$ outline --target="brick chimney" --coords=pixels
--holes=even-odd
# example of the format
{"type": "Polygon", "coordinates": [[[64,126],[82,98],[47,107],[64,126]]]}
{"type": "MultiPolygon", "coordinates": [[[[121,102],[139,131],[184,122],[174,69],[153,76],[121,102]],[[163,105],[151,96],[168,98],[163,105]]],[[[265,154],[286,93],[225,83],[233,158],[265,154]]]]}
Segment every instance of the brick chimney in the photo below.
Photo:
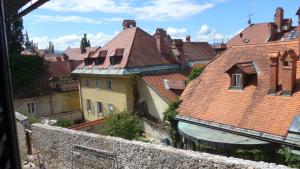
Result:
{"type": "Polygon", "coordinates": [[[278,29],[278,32],[282,32],[283,21],[284,15],[284,11],[282,7],[278,7],[276,10],[276,12],[274,16],[275,23],[278,29]]]}
{"type": "Polygon", "coordinates": [[[269,84],[269,94],[274,95],[275,95],[278,89],[278,58],[280,58],[280,54],[277,50],[277,52],[271,52],[269,53],[270,63],[269,84]]]}
{"type": "Polygon", "coordinates": [[[156,32],[154,38],[155,36],[157,47],[160,53],[163,55],[167,54],[167,46],[165,40],[166,42],[166,38],[167,34],[165,30],[161,28],[157,28],[156,32]]]}
{"type": "Polygon", "coordinates": [[[123,30],[133,27],[136,27],[136,23],[135,20],[130,20],[126,19],[128,20],[124,20],[122,26],[123,24],[123,30]]]}
{"type": "Polygon", "coordinates": [[[190,35],[186,35],[186,42],[191,42],[191,36],[190,35]]]}
{"type": "Polygon", "coordinates": [[[62,60],[62,57],[58,56],[57,58],[56,56],[56,61],[59,62],[63,61],[62,60]]]}
{"type": "Polygon", "coordinates": [[[186,62],[186,57],[184,53],[183,46],[183,40],[181,39],[174,39],[172,45],[172,49],[176,49],[177,50],[179,55],[176,55],[179,57],[177,58],[179,63],[181,64],[179,65],[185,66],[186,62]]]}
{"type": "Polygon", "coordinates": [[[297,16],[298,14],[298,60],[300,60],[300,7],[299,7],[296,13],[297,16]]]}
{"type": "Polygon", "coordinates": [[[277,31],[276,28],[277,27],[276,24],[272,23],[270,23],[268,24],[268,28],[270,35],[268,42],[269,41],[273,41],[274,40],[276,36],[275,36],[277,31]]]}
{"type": "Polygon", "coordinates": [[[296,80],[296,71],[297,65],[296,67],[297,57],[295,52],[293,52],[295,51],[291,49],[285,51],[281,58],[282,72],[282,95],[286,95],[291,96],[293,92],[295,86],[296,80]]]}

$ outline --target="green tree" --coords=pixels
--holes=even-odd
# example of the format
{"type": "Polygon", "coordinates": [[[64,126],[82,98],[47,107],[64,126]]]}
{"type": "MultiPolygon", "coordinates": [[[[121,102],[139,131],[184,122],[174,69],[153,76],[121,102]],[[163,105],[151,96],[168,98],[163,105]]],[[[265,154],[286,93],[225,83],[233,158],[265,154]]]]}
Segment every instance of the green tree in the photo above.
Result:
{"type": "Polygon", "coordinates": [[[172,141],[174,147],[177,147],[179,138],[179,134],[177,128],[177,123],[175,119],[175,118],[178,113],[177,111],[176,111],[182,101],[178,99],[174,101],[173,101],[168,104],[168,108],[166,110],[163,114],[164,115],[163,119],[164,121],[168,121],[170,124],[170,129],[169,131],[172,141]]]}
{"type": "Polygon", "coordinates": [[[83,37],[81,40],[80,46],[81,52],[82,53],[86,52],[85,51],[85,48],[88,47],[92,46],[90,45],[90,41],[87,39],[87,35],[85,33],[83,37]]]}
{"type": "Polygon", "coordinates": [[[43,94],[47,94],[49,90],[49,84],[48,80],[50,76],[49,77],[48,69],[48,65],[47,63],[43,58],[36,55],[27,55],[25,56],[17,54],[14,54],[10,56],[10,62],[12,78],[13,92],[14,90],[14,96],[18,98],[25,97],[29,97],[43,94]]]}
{"type": "Polygon", "coordinates": [[[201,66],[193,68],[189,76],[188,77],[188,81],[191,81],[195,79],[203,72],[204,68],[203,66],[199,67],[201,66]]]}
{"type": "Polygon", "coordinates": [[[105,123],[104,129],[104,133],[108,135],[113,136],[119,137],[130,140],[138,138],[142,129],[141,123],[139,117],[133,113],[124,112],[120,112],[122,113],[112,114],[105,123]]]}
{"type": "MultiPolygon", "coordinates": [[[[12,22],[6,24],[7,35],[8,47],[9,55],[17,55],[21,54],[21,53],[23,49],[23,45],[24,39],[22,29],[23,31],[23,20],[21,19],[19,19],[12,22]]],[[[16,13],[17,15],[17,12],[16,13]]]]}

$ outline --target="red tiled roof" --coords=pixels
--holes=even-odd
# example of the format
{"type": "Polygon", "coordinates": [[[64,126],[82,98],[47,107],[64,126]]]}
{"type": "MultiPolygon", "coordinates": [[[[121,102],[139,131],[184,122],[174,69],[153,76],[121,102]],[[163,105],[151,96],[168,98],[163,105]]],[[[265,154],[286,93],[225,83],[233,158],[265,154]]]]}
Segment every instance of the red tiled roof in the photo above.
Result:
{"type": "MultiPolygon", "coordinates": [[[[229,49],[220,55],[207,65],[203,73],[196,79],[189,83],[181,97],[183,101],[178,110],[179,114],[184,116],[188,116],[192,118],[219,123],[236,127],[249,129],[282,136],[286,135],[289,127],[295,115],[300,114],[300,62],[298,61],[296,92],[291,97],[285,96],[274,96],[268,95],[269,83],[269,52],[279,51],[281,53],[288,49],[293,49],[297,52],[298,41],[290,41],[288,42],[276,42],[256,45],[234,46],[229,49]],[[229,90],[230,78],[226,72],[229,68],[238,63],[244,62],[254,62],[258,70],[257,77],[257,85],[252,84],[245,87],[244,90],[229,90]]],[[[279,78],[279,85],[283,80],[279,78]]],[[[282,73],[280,69],[279,75],[282,73]]]]}
{"type": "Polygon", "coordinates": [[[144,79],[147,83],[148,84],[165,99],[168,101],[173,101],[177,99],[180,95],[183,90],[182,87],[182,82],[187,80],[187,78],[184,74],[180,73],[169,73],[167,74],[155,75],[143,76],[143,81],[144,79]],[[171,82],[172,83],[168,83],[171,84],[170,89],[166,89],[165,85],[164,84],[164,80],[167,80],[171,82]]]}
{"type": "Polygon", "coordinates": [[[61,83],[57,86],[62,90],[60,91],[65,91],[63,92],[67,91],[71,91],[78,90],[79,85],[78,82],[73,82],[69,83],[71,82],[67,82],[65,83],[61,83]]]}
{"type": "Polygon", "coordinates": [[[226,43],[227,48],[228,48],[234,45],[256,44],[264,43],[268,42],[270,35],[269,27],[267,26],[271,23],[267,22],[269,23],[262,23],[252,24],[247,27],[241,32],[231,39],[226,43]]]}
{"type": "Polygon", "coordinates": [[[206,42],[184,42],[183,45],[184,54],[186,54],[189,59],[193,61],[205,60],[209,60],[213,59],[216,55],[216,53],[214,49],[206,42]]]}
{"type": "Polygon", "coordinates": [[[49,62],[48,68],[49,72],[50,73],[52,77],[63,77],[70,76],[72,71],[83,61],[79,61],[67,60],[68,61],[53,62],[49,62]]]}
{"type": "Polygon", "coordinates": [[[86,52],[82,54],[81,51],[81,49],[79,48],[68,48],[64,51],[64,55],[65,53],[69,58],[69,60],[82,60],[84,59],[84,55],[85,55],[91,51],[95,51],[101,47],[97,46],[95,47],[88,47],[86,48],[86,52]]]}

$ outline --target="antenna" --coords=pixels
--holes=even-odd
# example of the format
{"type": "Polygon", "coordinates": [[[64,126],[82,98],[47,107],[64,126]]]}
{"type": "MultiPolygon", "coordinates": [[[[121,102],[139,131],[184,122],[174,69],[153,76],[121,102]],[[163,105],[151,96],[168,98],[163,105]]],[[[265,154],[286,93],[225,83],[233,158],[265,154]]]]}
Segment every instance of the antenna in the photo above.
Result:
{"type": "Polygon", "coordinates": [[[252,24],[252,18],[251,18],[253,15],[250,10],[249,8],[248,19],[248,25],[252,24]]]}

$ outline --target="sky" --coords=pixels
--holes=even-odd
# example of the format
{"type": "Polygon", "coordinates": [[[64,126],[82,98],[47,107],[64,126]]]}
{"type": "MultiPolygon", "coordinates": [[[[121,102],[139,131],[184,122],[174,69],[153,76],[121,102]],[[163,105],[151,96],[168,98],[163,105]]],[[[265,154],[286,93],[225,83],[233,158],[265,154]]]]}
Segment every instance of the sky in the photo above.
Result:
{"type": "Polygon", "coordinates": [[[31,40],[38,44],[39,49],[46,48],[50,40],[53,42],[56,50],[63,50],[69,47],[79,47],[82,36],[85,32],[90,40],[92,46],[103,46],[117,34],[122,31],[122,23],[123,19],[133,19],[137,21],[137,26],[141,28],[152,35],[158,27],[165,29],[172,38],[180,38],[184,39],[186,35],[191,35],[192,41],[206,41],[210,43],[226,41],[238,33],[246,27],[250,12],[252,22],[256,23],[273,21],[276,8],[280,6],[285,10],[285,18],[293,18],[293,24],[297,25],[297,18],[295,14],[300,5],[300,0],[51,0],[45,4],[24,17],[24,32],[27,31],[31,40]]]}

